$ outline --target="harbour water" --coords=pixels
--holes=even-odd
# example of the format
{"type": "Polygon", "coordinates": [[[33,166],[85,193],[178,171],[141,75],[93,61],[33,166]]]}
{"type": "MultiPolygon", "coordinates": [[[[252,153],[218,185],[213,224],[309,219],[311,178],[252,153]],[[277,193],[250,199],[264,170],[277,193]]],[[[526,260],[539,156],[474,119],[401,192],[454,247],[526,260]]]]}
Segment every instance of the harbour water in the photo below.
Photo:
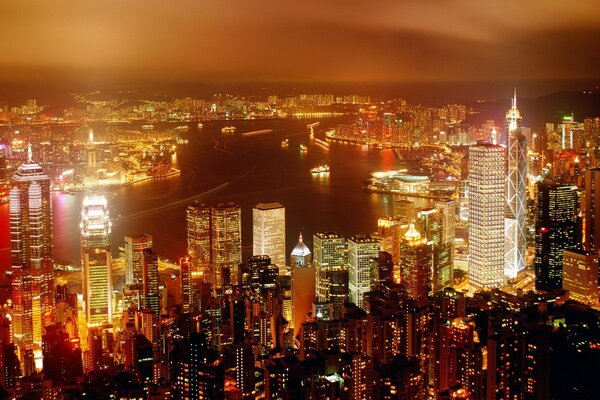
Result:
{"type": "MultiPolygon", "coordinates": [[[[392,214],[392,196],[365,192],[361,188],[370,171],[401,168],[406,166],[397,159],[392,150],[382,150],[333,142],[329,149],[314,142],[306,125],[317,120],[267,120],[261,121],[242,121],[206,122],[200,131],[194,122],[183,136],[190,142],[182,146],[172,160],[175,167],[181,170],[180,175],[160,180],[142,182],[107,192],[113,225],[112,242],[114,251],[123,244],[123,235],[135,233],[148,233],[154,237],[156,250],[160,256],[175,260],[184,255],[186,250],[185,210],[190,201],[199,200],[207,204],[232,201],[241,205],[243,234],[244,258],[252,254],[252,207],[260,202],[279,202],[286,207],[286,246],[291,252],[301,231],[311,247],[313,233],[320,231],[334,231],[347,236],[375,231],[378,217],[392,214]],[[311,174],[311,168],[324,163],[330,165],[330,172],[325,174],[311,174]],[[234,135],[222,135],[221,127],[235,125],[237,129],[234,135]],[[247,135],[243,133],[263,130],[265,134],[247,135]],[[306,152],[300,151],[300,144],[307,147],[306,152]],[[290,143],[286,146],[281,146],[284,139],[290,143]]],[[[79,230],[80,208],[84,193],[73,194],[53,193],[54,232],[54,257],[57,262],[79,264],[79,230]]],[[[6,270],[10,264],[8,221],[8,204],[0,207],[0,269],[6,270]]],[[[315,133],[335,126],[341,118],[321,119],[315,133]]]]}

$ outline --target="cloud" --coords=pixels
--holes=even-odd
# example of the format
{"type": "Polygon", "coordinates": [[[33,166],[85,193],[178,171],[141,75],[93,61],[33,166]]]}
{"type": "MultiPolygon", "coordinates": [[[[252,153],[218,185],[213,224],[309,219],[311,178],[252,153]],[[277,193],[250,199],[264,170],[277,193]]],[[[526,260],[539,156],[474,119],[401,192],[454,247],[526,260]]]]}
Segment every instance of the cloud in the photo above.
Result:
{"type": "Polygon", "coordinates": [[[536,78],[596,78],[600,71],[598,34],[600,30],[600,9],[594,1],[561,2],[536,0],[522,1],[506,0],[502,1],[432,0],[384,1],[342,0],[290,2],[267,0],[258,2],[236,1],[205,2],[201,1],[66,0],[58,2],[6,0],[0,4],[0,70],[5,80],[15,77],[34,78],[48,74],[86,80],[136,79],[152,81],[275,80],[324,81],[442,80],[536,78]]]}

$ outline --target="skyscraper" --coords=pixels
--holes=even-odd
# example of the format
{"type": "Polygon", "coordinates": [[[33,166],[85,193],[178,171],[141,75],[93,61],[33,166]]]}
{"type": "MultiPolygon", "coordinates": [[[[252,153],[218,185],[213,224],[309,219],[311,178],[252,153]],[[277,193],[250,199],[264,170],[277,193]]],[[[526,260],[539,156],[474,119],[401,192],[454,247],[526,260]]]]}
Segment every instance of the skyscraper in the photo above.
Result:
{"type": "Polygon", "coordinates": [[[12,278],[12,294],[15,341],[26,349],[31,348],[34,340],[34,319],[41,322],[45,327],[53,322],[53,305],[54,301],[53,288],[52,231],[52,206],[50,194],[50,179],[44,172],[41,166],[33,161],[30,145],[28,153],[28,160],[20,166],[11,178],[11,188],[9,192],[9,202],[12,278]],[[38,299],[40,307],[33,309],[33,297],[38,299]]]}
{"type": "Polygon", "coordinates": [[[145,234],[135,234],[137,235],[125,236],[125,281],[126,285],[141,284],[143,280],[142,276],[143,272],[143,253],[144,249],[152,249],[152,236],[145,234]]]}
{"type": "Polygon", "coordinates": [[[312,255],[310,250],[303,241],[302,233],[300,234],[298,243],[294,248],[290,255],[290,259],[292,279],[292,326],[296,332],[299,332],[301,324],[305,321],[306,315],[310,312],[312,304],[315,300],[315,270],[312,264],[312,255]]]}
{"type": "Polygon", "coordinates": [[[362,236],[358,235],[351,238],[347,241],[348,251],[349,299],[359,307],[363,308],[363,295],[371,290],[371,274],[372,260],[378,258],[380,249],[379,241],[368,236],[362,236]]]}
{"type": "Polygon", "coordinates": [[[159,305],[159,284],[158,261],[158,255],[151,249],[143,249],[143,273],[142,292],[144,308],[150,309],[155,313],[157,318],[160,314],[159,305]]]}
{"type": "Polygon", "coordinates": [[[410,224],[409,228],[403,237],[400,244],[400,255],[401,283],[406,289],[409,297],[416,299],[426,299],[429,292],[429,273],[431,265],[426,239],[416,230],[414,224],[410,224]]]}
{"type": "Polygon", "coordinates": [[[577,241],[576,233],[577,225],[577,186],[546,182],[537,184],[537,200],[535,234],[535,242],[536,254],[534,263],[536,280],[535,285],[537,290],[551,291],[562,288],[563,258],[563,250],[575,248],[577,241]]]}
{"type": "Polygon", "coordinates": [[[563,289],[569,291],[569,298],[585,304],[597,304],[599,299],[598,285],[599,257],[597,251],[591,251],[571,249],[563,251],[563,289]]]}
{"type": "Polygon", "coordinates": [[[470,285],[476,288],[497,288],[503,284],[504,268],[504,240],[505,224],[504,217],[506,201],[505,197],[506,179],[506,153],[503,147],[486,142],[480,142],[469,148],[468,184],[469,194],[469,251],[468,272],[470,285]]]}
{"type": "Polygon", "coordinates": [[[86,320],[89,327],[112,323],[112,259],[110,242],[111,226],[107,201],[104,196],[96,195],[85,196],[82,206],[80,227],[81,231],[81,241],[83,284],[83,290],[86,314],[86,320]]]}
{"type": "Polygon", "coordinates": [[[453,280],[452,249],[452,243],[448,243],[444,238],[448,235],[445,231],[446,218],[444,216],[443,209],[430,208],[419,211],[417,222],[419,228],[426,240],[429,247],[429,251],[431,276],[431,288],[434,293],[451,284],[453,280]]]}
{"type": "Polygon", "coordinates": [[[332,319],[336,319],[341,318],[343,303],[347,301],[348,289],[348,270],[346,260],[346,243],[345,238],[335,233],[318,233],[313,236],[313,261],[315,268],[315,297],[317,302],[324,303],[331,303],[333,308],[332,319]]]}
{"type": "Polygon", "coordinates": [[[197,201],[189,205],[186,212],[187,234],[187,244],[188,254],[192,266],[199,275],[209,277],[210,272],[211,252],[211,238],[210,234],[211,211],[209,207],[197,201]]]}
{"type": "Polygon", "coordinates": [[[220,288],[226,283],[236,284],[238,279],[238,267],[242,260],[241,225],[241,209],[239,205],[231,203],[221,203],[216,206],[211,208],[211,263],[214,269],[212,270],[213,287],[220,288]],[[227,270],[230,276],[222,276],[227,270]]]}
{"type": "Polygon", "coordinates": [[[515,279],[518,272],[525,268],[526,246],[527,182],[527,139],[521,132],[521,115],[516,106],[516,89],[512,104],[512,106],[507,113],[508,141],[508,163],[506,197],[505,226],[505,250],[504,273],[507,278],[515,279]]]}
{"type": "Polygon", "coordinates": [[[285,209],[280,203],[259,203],[253,209],[253,255],[268,255],[271,259],[273,264],[277,265],[282,269],[286,264],[285,227],[285,209]]]}
{"type": "Polygon", "coordinates": [[[600,250],[600,204],[596,204],[600,198],[600,168],[588,168],[585,172],[585,178],[584,217],[584,245],[587,250],[600,250]]]}

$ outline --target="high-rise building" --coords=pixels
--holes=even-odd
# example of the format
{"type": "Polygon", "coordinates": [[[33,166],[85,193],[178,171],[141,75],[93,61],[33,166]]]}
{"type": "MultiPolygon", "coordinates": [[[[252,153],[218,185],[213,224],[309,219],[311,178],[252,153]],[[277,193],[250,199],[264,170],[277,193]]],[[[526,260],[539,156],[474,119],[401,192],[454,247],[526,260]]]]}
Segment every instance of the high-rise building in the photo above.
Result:
{"type": "Polygon", "coordinates": [[[152,236],[145,234],[135,234],[137,235],[125,236],[125,281],[126,285],[130,285],[141,284],[143,280],[142,273],[143,275],[143,253],[144,249],[151,249],[153,240],[152,236]]]}
{"type": "Polygon", "coordinates": [[[333,319],[339,319],[342,315],[342,309],[343,303],[347,301],[348,291],[348,273],[346,251],[346,239],[335,233],[318,233],[313,236],[313,261],[315,269],[315,301],[321,303],[331,303],[333,310],[331,317],[333,319]]]}
{"type": "Polygon", "coordinates": [[[372,260],[378,257],[380,249],[379,241],[368,236],[362,236],[358,235],[351,238],[347,241],[348,267],[348,274],[349,278],[348,287],[350,301],[354,303],[361,308],[363,307],[363,295],[371,290],[371,274],[372,260]]]}
{"type": "Polygon", "coordinates": [[[144,308],[150,309],[155,313],[157,318],[160,314],[159,297],[159,284],[158,261],[158,255],[151,249],[143,249],[143,271],[142,292],[144,308]]]}
{"type": "Polygon", "coordinates": [[[426,240],[416,229],[414,224],[410,224],[409,228],[401,241],[400,248],[401,283],[406,289],[409,297],[415,299],[426,299],[429,292],[429,273],[431,264],[426,240]]]}
{"type": "Polygon", "coordinates": [[[507,278],[512,279],[516,278],[517,274],[525,268],[526,250],[526,235],[527,197],[527,173],[528,169],[527,152],[527,139],[521,132],[520,121],[521,117],[516,105],[516,90],[511,109],[507,113],[508,141],[508,153],[505,222],[505,252],[504,273],[507,278]]]}
{"type": "MultiPolygon", "coordinates": [[[[34,319],[45,326],[53,323],[54,284],[52,250],[52,206],[50,192],[50,179],[44,172],[41,166],[33,161],[30,145],[28,153],[28,160],[20,166],[11,178],[11,186],[9,194],[12,288],[13,314],[15,341],[26,349],[31,349],[34,339],[34,319]],[[38,298],[40,307],[33,309],[33,298],[38,298]]],[[[35,341],[41,341],[41,326],[37,328],[40,335],[35,341]]]]}
{"type": "Polygon", "coordinates": [[[584,211],[584,245],[587,250],[600,250],[600,201],[596,201],[600,198],[600,168],[588,168],[585,172],[585,183],[584,206],[582,207],[584,211]]]}
{"type": "Polygon", "coordinates": [[[112,301],[112,258],[110,242],[111,226],[107,201],[104,196],[96,195],[90,195],[85,198],[82,205],[80,229],[81,229],[81,250],[82,254],[83,290],[87,323],[89,327],[112,323],[113,312],[112,301]]]}
{"type": "Polygon", "coordinates": [[[253,255],[268,255],[273,263],[282,269],[286,264],[285,227],[285,209],[280,203],[259,203],[253,209],[253,255]]]}
{"type": "Polygon", "coordinates": [[[597,304],[599,299],[598,284],[599,258],[598,253],[594,251],[580,250],[572,249],[563,251],[563,289],[569,291],[570,298],[585,304],[597,304]]]}
{"type": "Polygon", "coordinates": [[[238,267],[242,260],[241,219],[241,209],[239,205],[231,203],[221,203],[216,206],[211,208],[211,264],[213,268],[212,275],[212,279],[213,287],[220,288],[226,283],[237,284],[238,278],[238,267]],[[230,276],[223,276],[228,273],[230,276]]]}
{"type": "Polygon", "coordinates": [[[302,233],[300,234],[298,243],[294,248],[290,255],[290,259],[292,279],[292,326],[296,332],[299,332],[301,324],[305,321],[307,315],[311,310],[312,304],[315,300],[315,270],[312,263],[312,254],[310,250],[303,241],[302,233]]]}
{"type": "Polygon", "coordinates": [[[211,254],[211,239],[210,232],[211,212],[210,207],[198,202],[194,202],[188,206],[186,213],[187,233],[187,246],[188,254],[192,267],[202,276],[209,276],[210,272],[211,254]]]}
{"type": "Polygon", "coordinates": [[[433,208],[428,208],[423,210],[419,211],[416,222],[427,241],[429,248],[431,279],[431,289],[434,293],[451,284],[453,280],[453,264],[452,243],[447,242],[445,238],[447,234],[445,231],[445,221],[443,209],[433,208]]]}
{"type": "Polygon", "coordinates": [[[506,202],[505,198],[506,182],[506,153],[503,147],[487,142],[480,142],[469,148],[468,187],[469,193],[469,247],[468,272],[470,285],[476,288],[497,288],[503,284],[504,270],[504,257],[505,243],[504,239],[505,227],[504,215],[506,202]]]}
{"type": "Polygon", "coordinates": [[[577,200],[577,186],[546,182],[537,184],[537,200],[535,234],[536,253],[534,263],[537,290],[550,291],[562,288],[563,259],[563,250],[573,249],[577,244],[576,230],[577,226],[577,211],[578,207],[577,200]]]}
{"type": "Polygon", "coordinates": [[[82,364],[82,354],[78,340],[71,340],[60,324],[52,325],[46,327],[43,337],[43,357],[44,375],[46,379],[51,379],[55,384],[60,384],[73,379],[82,375],[83,371],[82,364]]]}

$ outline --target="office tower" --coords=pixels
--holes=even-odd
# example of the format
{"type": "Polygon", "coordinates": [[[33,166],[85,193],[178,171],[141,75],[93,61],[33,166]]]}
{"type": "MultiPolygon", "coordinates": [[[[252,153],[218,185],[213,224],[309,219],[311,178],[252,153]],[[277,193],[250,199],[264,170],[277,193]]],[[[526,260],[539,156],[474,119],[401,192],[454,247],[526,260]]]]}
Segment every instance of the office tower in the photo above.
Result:
{"type": "Polygon", "coordinates": [[[585,304],[597,304],[599,299],[598,284],[599,258],[597,251],[592,251],[571,249],[563,251],[563,289],[569,291],[570,298],[585,304]]]}
{"type": "Polygon", "coordinates": [[[448,243],[444,240],[444,216],[442,210],[433,208],[428,208],[423,210],[419,211],[416,223],[426,239],[429,248],[431,279],[431,289],[434,293],[451,284],[453,279],[452,250],[452,245],[448,243]]]}
{"type": "Polygon", "coordinates": [[[188,313],[196,310],[196,306],[194,302],[192,279],[192,270],[191,263],[189,257],[184,257],[179,259],[180,271],[181,287],[182,307],[184,313],[188,313]]]}
{"type": "Polygon", "coordinates": [[[342,304],[347,301],[348,289],[348,272],[346,258],[346,242],[344,238],[334,233],[318,233],[313,236],[313,261],[315,269],[315,296],[316,302],[323,303],[331,303],[332,307],[331,319],[339,319],[342,315],[342,304]]]}
{"type": "Polygon", "coordinates": [[[393,217],[405,223],[410,223],[415,219],[416,215],[415,209],[414,202],[403,198],[399,198],[395,197],[393,205],[393,217]]]}
{"type": "Polygon", "coordinates": [[[266,255],[255,255],[250,257],[249,257],[247,262],[250,276],[250,286],[254,291],[259,292],[261,288],[261,281],[263,274],[264,270],[270,267],[271,263],[271,259],[266,255]]]}
{"type": "Polygon", "coordinates": [[[186,212],[187,236],[187,244],[188,256],[193,267],[201,276],[209,276],[210,271],[211,243],[210,230],[211,212],[209,207],[197,201],[189,205],[186,212]]]}
{"type": "Polygon", "coordinates": [[[504,147],[486,142],[480,142],[469,148],[468,184],[469,196],[469,249],[468,272],[470,285],[476,288],[497,288],[503,284],[504,270],[504,238],[505,226],[504,215],[506,203],[505,199],[506,177],[505,168],[506,156],[504,147]]]}
{"type": "Polygon", "coordinates": [[[285,209],[280,203],[259,203],[253,209],[253,255],[268,255],[271,259],[272,263],[278,266],[282,269],[286,264],[285,227],[285,209]]]}
{"type": "Polygon", "coordinates": [[[578,195],[576,186],[548,182],[537,184],[537,200],[535,234],[535,247],[536,251],[534,263],[535,269],[535,285],[537,290],[552,291],[562,288],[563,258],[563,250],[573,249],[577,244],[577,238],[576,234],[577,226],[578,195]]]}
{"type": "Polygon", "coordinates": [[[81,241],[83,284],[83,290],[87,323],[88,327],[98,326],[112,323],[113,312],[112,305],[112,259],[110,242],[111,226],[107,200],[104,196],[96,195],[85,196],[82,206],[80,227],[81,231],[81,241]]]}
{"type": "Polygon", "coordinates": [[[401,283],[406,289],[409,297],[413,299],[426,299],[429,292],[429,273],[431,265],[427,242],[416,229],[411,223],[400,244],[400,255],[401,283]]]}
{"type": "Polygon", "coordinates": [[[28,160],[20,166],[11,178],[11,187],[9,193],[9,208],[11,251],[12,293],[15,342],[25,349],[31,349],[34,339],[34,318],[45,326],[53,323],[54,285],[52,251],[52,206],[50,192],[50,180],[41,167],[32,160],[31,145],[28,152],[28,160]],[[38,298],[40,307],[33,309],[33,298],[38,298]]]}
{"type": "Polygon", "coordinates": [[[584,245],[587,250],[600,250],[600,205],[597,205],[596,199],[600,197],[600,168],[588,168],[585,172],[585,194],[583,211],[584,209],[584,245]]]}
{"type": "Polygon", "coordinates": [[[358,235],[351,238],[347,241],[348,272],[349,280],[348,284],[349,300],[361,308],[363,307],[363,295],[371,290],[371,272],[372,260],[378,257],[380,249],[379,241],[368,236],[358,235]]]}
{"type": "Polygon", "coordinates": [[[505,128],[506,138],[500,139],[500,143],[508,145],[508,139],[511,133],[521,130],[521,122],[522,118],[520,112],[517,107],[517,103],[516,88],[515,88],[513,97],[511,101],[511,107],[506,113],[506,130],[505,128]]]}
{"type": "Polygon", "coordinates": [[[125,236],[125,284],[130,285],[141,284],[143,280],[142,276],[143,270],[143,249],[152,249],[152,236],[145,234],[135,234],[137,235],[125,236]]]}
{"type": "Polygon", "coordinates": [[[310,250],[303,241],[302,233],[300,234],[298,243],[291,252],[290,257],[292,280],[292,326],[296,332],[299,332],[301,324],[306,320],[306,316],[311,310],[312,304],[315,300],[315,270],[312,263],[312,254],[310,250]]]}
{"type": "Polygon", "coordinates": [[[10,388],[16,386],[16,380],[21,374],[19,359],[16,354],[16,348],[12,340],[12,322],[10,316],[5,313],[1,313],[0,316],[0,386],[4,388],[10,388]]]}
{"type": "Polygon", "coordinates": [[[151,249],[143,249],[143,269],[142,292],[144,308],[150,309],[155,313],[157,317],[160,316],[159,301],[159,284],[158,261],[158,255],[151,249]]]}
{"type": "Polygon", "coordinates": [[[518,130],[510,131],[508,142],[509,140],[508,155],[508,170],[506,192],[505,235],[505,253],[504,274],[507,278],[512,279],[516,278],[517,274],[525,268],[526,248],[526,233],[527,229],[526,225],[527,209],[527,172],[528,168],[526,138],[518,130]]]}
{"type": "Polygon", "coordinates": [[[377,231],[370,236],[378,240],[380,244],[380,250],[389,253],[396,263],[398,259],[399,243],[400,232],[402,228],[399,220],[389,217],[379,218],[377,222],[377,231]]]}
{"type": "Polygon", "coordinates": [[[381,251],[376,259],[372,260],[371,265],[371,290],[376,290],[384,287],[388,289],[392,288],[394,285],[394,263],[392,255],[387,252],[381,251]]]}
{"type": "Polygon", "coordinates": [[[230,278],[231,284],[237,284],[238,278],[238,267],[242,260],[241,225],[241,209],[239,205],[231,203],[221,203],[216,206],[211,208],[211,264],[214,269],[212,272],[213,284],[213,288],[221,288],[226,279],[230,278]],[[229,273],[229,277],[222,275],[229,273]]]}

